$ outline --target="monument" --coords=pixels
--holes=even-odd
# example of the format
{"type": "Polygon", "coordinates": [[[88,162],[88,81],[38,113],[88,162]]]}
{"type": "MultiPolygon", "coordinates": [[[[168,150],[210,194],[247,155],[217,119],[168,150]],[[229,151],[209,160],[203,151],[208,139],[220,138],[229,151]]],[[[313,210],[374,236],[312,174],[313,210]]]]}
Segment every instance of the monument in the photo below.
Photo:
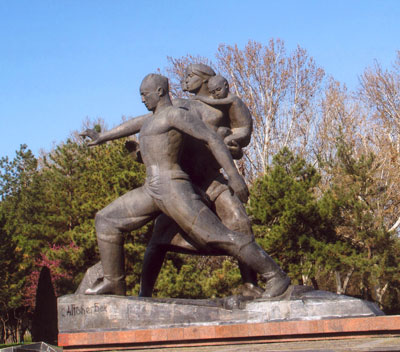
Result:
{"type": "Polygon", "coordinates": [[[151,113],[134,118],[103,134],[92,130],[83,131],[82,136],[92,138],[88,145],[95,146],[105,142],[139,133],[139,151],[146,169],[146,180],[144,185],[121,196],[96,214],[95,225],[101,262],[89,269],[75,295],[62,296],[58,301],[58,320],[61,335],[115,331],[137,331],[145,329],[162,329],[213,326],[224,324],[253,324],[280,321],[329,319],[333,318],[378,316],[383,314],[373,303],[322,291],[316,291],[309,287],[290,285],[290,278],[255,241],[243,204],[248,199],[248,190],[233,161],[242,157],[242,149],[249,143],[252,129],[251,115],[245,104],[236,96],[229,92],[228,82],[205,64],[193,64],[188,66],[182,88],[194,95],[189,99],[170,100],[168,78],[155,74],[146,75],[140,87],[142,101],[151,113]],[[203,255],[230,255],[238,261],[245,288],[241,295],[219,299],[199,300],[171,299],[151,299],[152,291],[166,253],[170,250],[203,255]],[[146,250],[142,272],[140,297],[123,297],[126,293],[123,243],[125,234],[142,226],[155,218],[153,234],[146,250]],[[257,283],[257,275],[262,277],[267,284],[262,290],[257,283]],[[221,173],[222,168],[228,179],[221,173]]]}
{"type": "MultiPolygon", "coordinates": [[[[266,288],[262,296],[270,298],[281,294],[289,287],[290,279],[254,240],[252,235],[228,229],[210,209],[195,191],[189,176],[181,165],[181,156],[189,152],[184,148],[184,137],[188,136],[201,142],[208,151],[202,154],[212,155],[218,170],[222,166],[228,177],[228,186],[223,191],[228,192],[232,191],[241,202],[246,202],[248,195],[247,187],[235,166],[229,150],[220,136],[205,124],[200,117],[195,115],[192,110],[185,107],[172,105],[167,78],[160,75],[151,74],[145,77],[140,88],[143,104],[154,113],[150,116],[142,116],[129,120],[129,126],[119,126],[115,130],[130,135],[140,131],[139,144],[142,158],[146,168],[146,180],[144,185],[127,193],[97,213],[95,222],[97,238],[104,275],[104,279],[85,291],[86,295],[109,294],[125,295],[125,281],[123,243],[125,233],[139,228],[162,213],[174,221],[185,232],[181,235],[195,247],[206,251],[210,249],[234,257],[264,278],[266,282],[266,288]]],[[[93,138],[92,146],[115,138],[114,129],[101,135],[90,129],[83,134],[93,138]]],[[[211,159],[207,158],[209,164],[213,164],[211,159]]],[[[227,208],[231,212],[235,209],[227,208]]]]}

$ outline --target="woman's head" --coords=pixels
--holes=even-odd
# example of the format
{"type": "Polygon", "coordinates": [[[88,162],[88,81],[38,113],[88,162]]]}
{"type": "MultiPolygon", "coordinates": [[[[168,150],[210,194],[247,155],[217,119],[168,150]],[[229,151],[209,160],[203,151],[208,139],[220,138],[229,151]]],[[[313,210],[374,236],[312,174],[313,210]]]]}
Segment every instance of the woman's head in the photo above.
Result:
{"type": "Polygon", "coordinates": [[[207,65],[199,63],[201,64],[190,64],[186,69],[185,76],[182,82],[182,87],[183,91],[187,91],[193,93],[197,93],[203,86],[207,84],[209,77],[215,76],[215,72],[212,68],[207,65]]]}

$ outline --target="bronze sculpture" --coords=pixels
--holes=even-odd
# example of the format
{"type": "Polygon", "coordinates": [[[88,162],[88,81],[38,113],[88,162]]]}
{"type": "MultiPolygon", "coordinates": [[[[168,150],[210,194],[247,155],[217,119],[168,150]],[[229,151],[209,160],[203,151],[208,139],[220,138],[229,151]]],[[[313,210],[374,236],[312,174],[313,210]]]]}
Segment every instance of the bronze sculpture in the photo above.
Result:
{"type": "MultiPolygon", "coordinates": [[[[143,81],[141,87],[142,101],[153,114],[145,115],[135,118],[108,132],[98,135],[91,129],[82,134],[93,138],[92,145],[140,132],[140,148],[147,176],[145,185],[127,193],[96,214],[96,228],[101,260],[104,272],[104,280],[85,292],[89,294],[125,294],[123,244],[123,233],[138,228],[162,212],[178,224],[186,241],[196,248],[208,252],[223,253],[235,257],[254,272],[261,274],[268,281],[263,297],[272,297],[282,294],[288,287],[290,280],[274,261],[254,242],[254,237],[251,233],[243,233],[227,228],[205,204],[194,190],[188,174],[192,176],[182,165],[190,169],[193,163],[185,164],[185,156],[190,156],[190,148],[187,144],[183,145],[183,136],[189,136],[206,143],[213,156],[212,163],[217,171],[222,166],[229,178],[229,185],[236,195],[234,201],[242,202],[247,200],[247,189],[236,169],[230,154],[221,137],[203,122],[207,118],[224,118],[223,115],[201,113],[196,116],[196,111],[204,111],[206,104],[199,102],[190,102],[190,108],[185,107],[185,102],[175,102],[173,106],[168,94],[168,80],[160,75],[147,75],[143,81]],[[202,104],[193,109],[194,103],[202,104]]],[[[206,172],[206,180],[212,191],[221,194],[231,194],[225,180],[215,182],[219,177],[206,172]]],[[[187,87],[198,94],[204,87],[204,81],[192,76],[186,82],[187,87]]],[[[232,143],[233,148],[237,148],[237,143],[232,143]]],[[[198,183],[205,182],[200,177],[198,183]]]]}
{"type": "MultiPolygon", "coordinates": [[[[220,165],[216,162],[208,148],[194,139],[187,139],[184,148],[185,152],[182,157],[181,164],[186,173],[190,176],[192,182],[196,187],[196,191],[204,196],[210,207],[228,228],[248,235],[253,236],[251,226],[242,202],[230,191],[226,181],[220,170],[220,165]]],[[[152,236],[145,253],[142,271],[140,296],[151,296],[156,279],[162,265],[167,250],[194,254],[222,254],[208,248],[207,250],[195,248],[182,238],[182,232],[176,224],[162,213],[156,220],[152,236]]],[[[234,158],[240,159],[242,155],[242,150],[250,141],[252,129],[252,119],[248,110],[241,113],[237,113],[232,116],[231,111],[211,106],[202,102],[184,99],[175,99],[172,104],[186,106],[194,115],[199,116],[208,127],[221,135],[234,158]]],[[[208,81],[216,75],[210,66],[202,64],[192,64],[187,67],[185,77],[182,83],[182,89],[192,94],[199,99],[209,97],[208,81]]],[[[256,297],[261,295],[263,291],[257,286],[257,274],[244,263],[238,262],[244,284],[243,294],[256,297]]]]}

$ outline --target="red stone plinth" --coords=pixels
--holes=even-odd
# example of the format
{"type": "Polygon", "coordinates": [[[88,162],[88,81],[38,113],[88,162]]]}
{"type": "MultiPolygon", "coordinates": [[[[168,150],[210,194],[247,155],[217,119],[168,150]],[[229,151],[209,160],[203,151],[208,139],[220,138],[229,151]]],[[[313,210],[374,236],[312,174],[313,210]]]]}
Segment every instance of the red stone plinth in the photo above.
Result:
{"type": "Polygon", "coordinates": [[[100,351],[131,350],[155,347],[174,347],[231,344],[289,341],[343,338],[357,338],[361,336],[382,336],[387,335],[400,336],[400,316],[380,316],[376,317],[332,319],[321,320],[239,324],[220,325],[198,326],[175,328],[141,330],[88,332],[78,333],[61,333],[58,338],[59,346],[63,346],[65,351],[100,351]]]}

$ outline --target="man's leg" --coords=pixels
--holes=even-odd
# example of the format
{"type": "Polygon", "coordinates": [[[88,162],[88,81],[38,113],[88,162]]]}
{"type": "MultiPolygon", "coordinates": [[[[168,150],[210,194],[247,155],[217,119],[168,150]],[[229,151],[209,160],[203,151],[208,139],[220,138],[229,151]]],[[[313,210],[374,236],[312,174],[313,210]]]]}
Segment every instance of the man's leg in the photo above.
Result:
{"type": "MultiPolygon", "coordinates": [[[[225,227],[222,223],[218,224],[218,218],[207,208],[203,208],[196,220],[192,225],[192,230],[188,232],[197,237],[206,238],[211,246],[225,250],[227,254],[236,258],[240,263],[244,263],[248,268],[262,276],[267,282],[265,290],[261,295],[267,298],[278,296],[284,293],[290,284],[290,279],[276,263],[254,240],[253,236],[232,231],[225,227]],[[212,219],[213,215],[216,218],[212,219]]],[[[261,296],[256,291],[255,296],[261,296]]]]}
{"type": "Polygon", "coordinates": [[[167,252],[169,251],[188,254],[199,255],[222,255],[221,250],[219,253],[211,251],[207,248],[197,248],[187,241],[189,240],[180,227],[170,218],[164,214],[160,214],[155,221],[152,236],[146,248],[142,268],[139,297],[151,297],[157,278],[159,274],[167,252]]]}
{"type": "MultiPolygon", "coordinates": [[[[170,250],[168,246],[171,242],[179,237],[182,231],[176,223],[165,215],[161,214],[156,220],[151,239],[146,249],[142,270],[140,296],[147,297],[151,297],[157,277],[160,271],[167,251],[170,250]]],[[[229,189],[225,189],[224,185],[215,181],[217,186],[225,190],[218,195],[213,205],[217,214],[220,218],[223,224],[231,230],[248,235],[253,236],[251,225],[243,205],[237,197],[231,193],[229,189]]],[[[244,284],[243,295],[258,297],[262,295],[263,291],[257,284],[257,273],[250,268],[245,264],[239,261],[239,267],[244,284]]],[[[180,239],[181,245],[188,244],[182,237],[180,239]]],[[[213,252],[209,250],[210,256],[219,250],[213,252]]],[[[182,247],[183,251],[188,247],[182,247]]],[[[202,253],[209,254],[203,250],[202,253]]],[[[176,243],[178,248],[180,243],[176,243]]]]}
{"type": "Polygon", "coordinates": [[[86,290],[85,294],[97,295],[98,294],[110,294],[125,295],[125,274],[124,251],[123,247],[124,241],[123,233],[139,228],[149,221],[159,213],[159,209],[150,196],[140,187],[120,197],[96,214],[95,223],[100,257],[104,273],[104,280],[93,287],[86,290]]]}
{"type": "Polygon", "coordinates": [[[164,210],[187,234],[193,241],[198,243],[200,247],[209,246],[212,248],[221,249],[241,262],[246,264],[254,271],[260,274],[267,280],[267,287],[263,295],[265,297],[273,297],[282,294],[290,284],[290,280],[275,262],[261,247],[257,245],[252,235],[239,233],[228,229],[209,208],[196,197],[189,183],[181,182],[171,182],[170,188],[172,195],[166,199],[164,210]]]}
{"type": "Polygon", "coordinates": [[[266,281],[266,286],[262,296],[268,298],[279,296],[284,293],[290,284],[291,280],[286,274],[266,252],[254,241],[240,248],[238,255],[235,257],[241,262],[243,262],[254,271],[259,273],[266,281]]]}

